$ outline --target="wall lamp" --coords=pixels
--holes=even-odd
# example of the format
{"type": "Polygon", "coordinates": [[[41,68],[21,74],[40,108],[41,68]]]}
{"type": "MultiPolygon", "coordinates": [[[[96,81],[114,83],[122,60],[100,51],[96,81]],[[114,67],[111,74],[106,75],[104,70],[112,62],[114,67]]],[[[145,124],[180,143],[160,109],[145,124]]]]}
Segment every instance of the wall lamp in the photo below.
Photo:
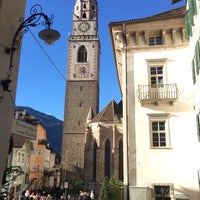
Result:
{"type": "Polygon", "coordinates": [[[39,25],[40,24],[45,26],[45,29],[39,32],[39,37],[43,40],[44,40],[46,44],[50,45],[54,44],[54,42],[60,38],[60,34],[57,30],[51,29],[51,25],[53,24],[53,16],[50,18],[42,12],[42,6],[38,4],[34,4],[30,10],[30,12],[31,16],[26,19],[22,18],[19,20],[21,23],[16,31],[12,40],[12,44],[11,48],[7,48],[5,49],[6,53],[10,54],[9,70],[8,70],[6,79],[1,80],[1,84],[3,88],[4,91],[6,91],[10,92],[9,87],[10,82],[12,81],[10,78],[11,74],[11,70],[13,66],[13,59],[15,51],[17,51],[20,47],[22,38],[24,34],[28,32],[30,26],[31,27],[35,27],[39,25]],[[38,21],[42,18],[41,17],[45,20],[40,23],[38,21]]]}

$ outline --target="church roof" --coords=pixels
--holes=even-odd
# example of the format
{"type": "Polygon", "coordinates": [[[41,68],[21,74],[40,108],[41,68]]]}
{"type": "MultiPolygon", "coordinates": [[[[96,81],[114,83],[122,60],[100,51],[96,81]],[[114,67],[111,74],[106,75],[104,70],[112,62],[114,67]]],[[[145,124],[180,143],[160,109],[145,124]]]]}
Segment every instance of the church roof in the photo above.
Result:
{"type": "Polygon", "coordinates": [[[118,103],[118,104],[113,100],[111,100],[109,104],[99,113],[92,119],[91,123],[102,122],[115,122],[119,121],[122,116],[122,102],[118,103]]]}
{"type": "Polygon", "coordinates": [[[181,7],[171,10],[164,12],[158,14],[143,18],[127,20],[124,21],[112,22],[109,24],[115,25],[123,23],[138,23],[148,21],[152,21],[156,19],[156,20],[161,19],[161,20],[168,19],[176,17],[184,16],[187,12],[185,6],[181,7]]]}

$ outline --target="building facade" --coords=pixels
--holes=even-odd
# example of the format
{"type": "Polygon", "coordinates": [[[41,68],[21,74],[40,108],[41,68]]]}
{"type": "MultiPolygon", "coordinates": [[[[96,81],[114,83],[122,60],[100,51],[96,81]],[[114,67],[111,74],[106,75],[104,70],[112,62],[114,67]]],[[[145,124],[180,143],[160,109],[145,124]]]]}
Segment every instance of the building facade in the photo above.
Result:
{"type": "Polygon", "coordinates": [[[200,145],[197,133],[196,115],[194,107],[194,87],[192,79],[191,55],[191,47],[190,42],[187,38],[187,31],[184,19],[186,19],[186,8],[183,7],[145,18],[116,22],[111,22],[109,25],[119,83],[122,92],[123,106],[123,130],[124,152],[124,171],[125,199],[137,200],[168,199],[187,199],[196,200],[200,199],[199,182],[200,159],[196,156],[200,150],[200,145]]]}
{"type": "MultiPolygon", "coordinates": [[[[0,33],[0,58],[1,62],[0,66],[1,66],[0,80],[4,80],[7,78],[9,66],[10,59],[9,48],[11,48],[13,36],[13,34],[17,29],[19,25],[19,18],[23,17],[24,15],[26,0],[16,0],[14,5],[12,0],[0,0],[0,28],[1,26],[0,33]]],[[[1,187],[3,174],[6,167],[7,160],[8,156],[8,152],[10,141],[13,116],[13,101],[15,101],[17,77],[18,71],[19,61],[20,55],[20,51],[17,51],[13,59],[14,66],[12,72],[12,82],[9,89],[13,93],[5,92],[3,89],[2,85],[0,85],[0,100],[1,104],[0,119],[0,136],[2,143],[0,146],[0,153],[1,151],[0,160],[0,189],[1,187]]]]}

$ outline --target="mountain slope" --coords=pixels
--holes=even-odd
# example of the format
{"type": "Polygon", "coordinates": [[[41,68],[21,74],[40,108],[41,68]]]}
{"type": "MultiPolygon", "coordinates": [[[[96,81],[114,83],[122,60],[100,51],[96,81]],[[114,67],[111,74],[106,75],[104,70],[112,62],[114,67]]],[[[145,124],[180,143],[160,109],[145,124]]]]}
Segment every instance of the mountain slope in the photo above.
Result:
{"type": "Polygon", "coordinates": [[[25,112],[31,115],[37,120],[38,120],[41,125],[46,129],[47,141],[47,143],[49,143],[51,148],[55,150],[57,153],[61,155],[62,137],[63,125],[63,121],[56,118],[52,116],[41,112],[33,109],[29,107],[23,106],[16,106],[16,109],[25,110],[27,111],[25,112]]]}

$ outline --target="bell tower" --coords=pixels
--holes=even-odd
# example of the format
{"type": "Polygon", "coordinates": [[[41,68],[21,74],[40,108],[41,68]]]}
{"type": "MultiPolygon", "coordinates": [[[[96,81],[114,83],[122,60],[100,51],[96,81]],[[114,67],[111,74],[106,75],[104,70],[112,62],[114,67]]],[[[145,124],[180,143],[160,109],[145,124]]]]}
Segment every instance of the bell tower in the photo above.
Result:
{"type": "Polygon", "coordinates": [[[85,135],[87,124],[87,119],[88,113],[92,111],[94,116],[98,113],[99,109],[99,67],[100,47],[100,43],[98,33],[98,6],[96,0],[76,0],[73,13],[72,34],[68,38],[68,56],[67,75],[66,90],[64,114],[63,139],[62,142],[62,165],[67,171],[78,172],[83,178],[84,174],[84,163],[85,141],[85,135]]]}

